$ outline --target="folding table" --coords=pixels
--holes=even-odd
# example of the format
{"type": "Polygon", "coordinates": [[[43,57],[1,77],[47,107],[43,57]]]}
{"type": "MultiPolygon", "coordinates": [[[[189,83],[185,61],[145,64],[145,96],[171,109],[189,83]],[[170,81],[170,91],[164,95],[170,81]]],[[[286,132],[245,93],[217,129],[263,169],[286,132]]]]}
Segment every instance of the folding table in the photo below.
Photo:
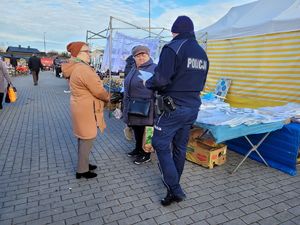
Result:
{"type": "Polygon", "coordinates": [[[217,143],[219,143],[236,138],[241,137],[245,137],[252,147],[247,153],[241,161],[235,168],[232,173],[236,172],[242,164],[248,157],[252,152],[256,152],[265,164],[267,167],[268,165],[265,160],[259,152],[259,146],[261,145],[271,132],[280,129],[284,126],[284,121],[257,124],[253,125],[244,125],[244,124],[233,127],[226,125],[211,125],[195,121],[195,126],[197,126],[209,130],[215,139],[217,143]],[[248,135],[255,134],[261,134],[265,134],[263,136],[257,144],[253,144],[248,135]]]}

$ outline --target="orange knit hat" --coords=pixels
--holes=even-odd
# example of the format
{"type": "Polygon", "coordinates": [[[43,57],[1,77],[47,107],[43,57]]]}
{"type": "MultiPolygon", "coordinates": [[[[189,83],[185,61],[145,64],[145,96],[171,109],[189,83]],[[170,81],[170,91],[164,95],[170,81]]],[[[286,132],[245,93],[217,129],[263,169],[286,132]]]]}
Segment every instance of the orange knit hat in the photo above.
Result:
{"type": "Polygon", "coordinates": [[[73,57],[75,57],[79,54],[80,50],[81,49],[83,45],[88,45],[84,42],[83,42],[77,41],[79,42],[72,42],[67,45],[67,51],[70,52],[73,57]]]}

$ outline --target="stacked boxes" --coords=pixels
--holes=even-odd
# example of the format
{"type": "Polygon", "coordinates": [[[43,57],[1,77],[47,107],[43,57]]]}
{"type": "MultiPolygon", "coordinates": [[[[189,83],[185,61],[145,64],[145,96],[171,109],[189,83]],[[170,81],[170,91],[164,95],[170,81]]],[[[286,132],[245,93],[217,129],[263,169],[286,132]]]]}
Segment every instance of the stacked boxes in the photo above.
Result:
{"type": "Polygon", "coordinates": [[[206,130],[199,128],[195,128],[191,130],[188,144],[187,148],[186,159],[190,161],[200,165],[208,168],[211,169],[216,165],[221,165],[225,163],[226,161],[226,156],[227,146],[224,144],[216,144],[213,138],[209,134],[206,130]]]}

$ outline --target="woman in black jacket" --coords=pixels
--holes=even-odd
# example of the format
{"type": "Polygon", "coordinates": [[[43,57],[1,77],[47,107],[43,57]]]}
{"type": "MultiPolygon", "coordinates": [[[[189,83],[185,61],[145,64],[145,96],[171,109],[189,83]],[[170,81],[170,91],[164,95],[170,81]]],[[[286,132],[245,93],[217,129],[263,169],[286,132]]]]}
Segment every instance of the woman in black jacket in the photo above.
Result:
{"type": "Polygon", "coordinates": [[[134,163],[137,164],[148,162],[151,160],[150,153],[143,152],[142,143],[145,126],[152,126],[154,121],[154,95],[153,91],[145,87],[141,78],[141,70],[144,71],[149,72],[153,74],[155,69],[156,65],[150,57],[150,51],[148,47],[139,45],[132,48],[132,55],[134,59],[135,63],[130,71],[126,77],[124,81],[123,118],[126,124],[133,129],[136,142],[136,145],[134,150],[128,153],[128,157],[135,157],[134,163]],[[141,100],[150,102],[150,108],[149,112],[147,116],[141,116],[132,114],[129,109],[130,107],[130,103],[134,100],[141,100]]]}

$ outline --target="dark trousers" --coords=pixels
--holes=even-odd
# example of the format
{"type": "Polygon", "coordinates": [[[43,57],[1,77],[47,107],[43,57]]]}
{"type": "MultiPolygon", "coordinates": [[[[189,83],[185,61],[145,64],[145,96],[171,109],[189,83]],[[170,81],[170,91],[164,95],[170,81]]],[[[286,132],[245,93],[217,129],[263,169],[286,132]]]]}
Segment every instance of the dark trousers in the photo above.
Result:
{"type": "Polygon", "coordinates": [[[32,73],[34,85],[37,85],[38,83],[39,75],[39,71],[32,71],[32,73]]]}
{"type": "Polygon", "coordinates": [[[55,68],[56,77],[60,77],[61,68],[55,68]]]}
{"type": "Polygon", "coordinates": [[[148,153],[144,152],[143,147],[142,149],[143,140],[143,136],[145,128],[145,126],[131,126],[132,130],[133,129],[135,137],[136,143],[135,148],[140,154],[141,155],[148,155],[148,154],[150,155],[151,153],[148,153]]]}
{"type": "Polygon", "coordinates": [[[0,109],[4,108],[3,107],[2,104],[4,96],[4,93],[0,93],[0,109]]]}
{"type": "Polygon", "coordinates": [[[153,147],[156,151],[159,163],[160,171],[161,171],[164,183],[168,189],[168,191],[175,195],[179,197],[183,197],[185,195],[179,183],[184,168],[186,152],[186,148],[189,136],[189,132],[191,127],[194,123],[197,117],[199,109],[198,108],[194,108],[179,106],[177,106],[176,110],[169,113],[165,112],[159,117],[155,123],[154,130],[154,134],[152,139],[152,143],[153,147]]]}

